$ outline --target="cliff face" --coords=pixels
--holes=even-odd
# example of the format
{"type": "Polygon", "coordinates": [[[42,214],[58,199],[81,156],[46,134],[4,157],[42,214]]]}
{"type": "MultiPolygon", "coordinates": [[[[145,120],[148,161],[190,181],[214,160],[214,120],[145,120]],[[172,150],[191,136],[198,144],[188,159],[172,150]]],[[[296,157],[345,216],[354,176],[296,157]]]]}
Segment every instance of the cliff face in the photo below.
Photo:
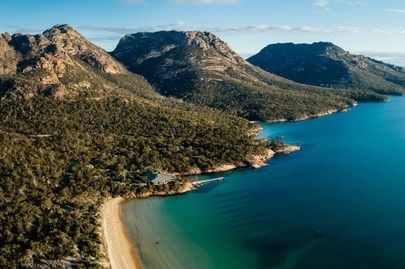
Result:
{"type": "Polygon", "coordinates": [[[287,118],[292,119],[301,117],[305,114],[311,114],[333,109],[341,109],[352,102],[346,98],[332,94],[324,89],[296,83],[269,73],[250,64],[238,55],[223,41],[211,33],[205,32],[190,32],[162,31],[164,32],[130,34],[121,39],[112,55],[121,62],[131,71],[142,75],[164,95],[178,97],[190,102],[213,107],[254,120],[270,120],[280,118],[287,118]]]}
{"type": "Polygon", "coordinates": [[[296,44],[290,43],[269,45],[257,54],[248,59],[248,61],[268,71],[301,83],[327,87],[340,88],[354,90],[368,90],[383,94],[401,94],[405,93],[405,71],[400,67],[391,65],[360,55],[354,55],[331,43],[325,42],[319,42],[311,44],[296,44]]]}
{"type": "MultiPolygon", "coordinates": [[[[70,98],[84,93],[96,96],[104,95],[116,88],[106,77],[130,76],[130,74],[126,69],[105,51],[90,42],[68,25],[57,25],[39,35],[13,34],[15,35],[4,34],[0,35],[0,95],[20,95],[27,99],[39,94],[50,95],[56,98],[70,98]]],[[[132,74],[130,80],[136,80],[136,84],[142,85],[141,87],[151,94],[153,90],[141,77],[132,74]]]]}

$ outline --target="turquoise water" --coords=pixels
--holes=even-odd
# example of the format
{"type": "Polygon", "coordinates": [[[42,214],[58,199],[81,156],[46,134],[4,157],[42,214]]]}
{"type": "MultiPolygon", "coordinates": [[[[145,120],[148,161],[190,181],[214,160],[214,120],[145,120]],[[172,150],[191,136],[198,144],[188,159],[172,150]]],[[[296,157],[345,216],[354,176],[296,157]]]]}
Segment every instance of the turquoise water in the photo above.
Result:
{"type": "Polygon", "coordinates": [[[193,193],[181,196],[132,202],[124,206],[124,214],[131,233],[138,245],[146,268],[186,268],[283,268],[322,268],[405,268],[405,98],[397,97],[385,104],[363,104],[346,113],[340,113],[318,119],[295,123],[264,125],[262,137],[283,137],[287,142],[301,144],[302,151],[273,159],[266,168],[256,170],[244,169],[222,174],[227,179],[222,183],[208,185],[193,193]]]}

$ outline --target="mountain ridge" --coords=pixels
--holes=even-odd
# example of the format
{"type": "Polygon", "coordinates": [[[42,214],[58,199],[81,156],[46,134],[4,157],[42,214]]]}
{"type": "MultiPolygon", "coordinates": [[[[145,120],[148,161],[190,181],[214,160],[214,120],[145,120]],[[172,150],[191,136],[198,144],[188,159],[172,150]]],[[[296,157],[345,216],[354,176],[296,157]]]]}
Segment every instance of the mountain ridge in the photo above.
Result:
{"type": "Polygon", "coordinates": [[[373,91],[380,94],[405,94],[405,72],[403,68],[389,64],[361,55],[354,55],[330,42],[316,42],[311,44],[303,43],[281,43],[271,44],[262,49],[260,52],[246,60],[262,68],[267,71],[275,73],[298,82],[319,86],[355,90],[365,90],[373,91]]]}
{"type": "MultiPolygon", "coordinates": [[[[212,107],[250,119],[255,120],[270,121],[285,118],[293,120],[310,115],[314,115],[331,110],[340,110],[346,108],[354,103],[353,98],[318,87],[300,84],[267,72],[249,63],[232,50],[226,43],[212,33],[193,31],[160,31],[129,34],[122,38],[115,49],[111,54],[126,66],[128,70],[143,76],[163,95],[177,97],[189,102],[212,107]]],[[[380,98],[375,95],[371,98],[380,98]]]]}

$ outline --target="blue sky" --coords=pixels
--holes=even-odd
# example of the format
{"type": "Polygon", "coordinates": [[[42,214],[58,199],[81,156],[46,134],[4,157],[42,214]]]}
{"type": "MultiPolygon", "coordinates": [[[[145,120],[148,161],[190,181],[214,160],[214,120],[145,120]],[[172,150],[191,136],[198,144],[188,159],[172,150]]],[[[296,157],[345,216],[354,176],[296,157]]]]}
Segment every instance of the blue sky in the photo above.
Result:
{"type": "Polygon", "coordinates": [[[127,33],[142,31],[171,30],[203,30],[212,31],[226,41],[233,49],[245,56],[255,53],[268,44],[279,42],[300,42],[331,41],[347,50],[358,53],[362,53],[405,66],[405,1],[394,0],[232,0],[15,0],[1,2],[0,32],[38,33],[55,24],[67,23],[73,26],[95,43],[108,50],[113,49],[120,37],[127,33]]]}

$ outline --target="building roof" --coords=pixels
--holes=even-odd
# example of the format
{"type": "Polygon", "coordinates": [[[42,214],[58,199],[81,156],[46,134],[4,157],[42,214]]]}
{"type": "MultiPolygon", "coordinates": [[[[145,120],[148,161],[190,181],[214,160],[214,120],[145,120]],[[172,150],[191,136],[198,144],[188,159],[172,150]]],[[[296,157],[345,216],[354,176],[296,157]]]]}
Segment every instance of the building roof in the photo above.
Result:
{"type": "Polygon", "coordinates": [[[169,174],[165,174],[156,172],[149,172],[145,174],[152,184],[157,185],[162,185],[166,184],[175,180],[175,177],[169,174]]]}

